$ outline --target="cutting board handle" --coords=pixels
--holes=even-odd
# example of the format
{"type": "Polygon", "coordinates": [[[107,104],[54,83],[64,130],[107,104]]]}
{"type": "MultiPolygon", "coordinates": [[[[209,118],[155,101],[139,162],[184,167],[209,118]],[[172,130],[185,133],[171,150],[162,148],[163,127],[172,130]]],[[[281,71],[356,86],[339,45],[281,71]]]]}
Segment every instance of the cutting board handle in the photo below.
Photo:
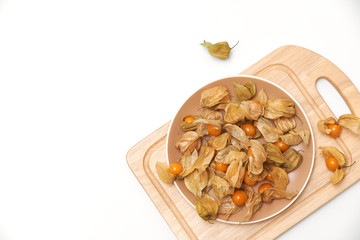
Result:
{"type": "MultiPolygon", "coordinates": [[[[292,45],[286,45],[274,51],[275,52],[282,56],[289,56],[286,58],[279,58],[280,62],[278,63],[285,65],[290,69],[294,69],[296,70],[295,74],[301,79],[305,87],[308,86],[316,88],[316,83],[319,79],[324,78],[330,82],[342,97],[353,114],[360,116],[360,93],[353,83],[346,75],[346,74],[330,61],[324,57],[308,49],[292,45]]],[[[319,94],[317,90],[317,95],[319,94]]]]}
{"type": "MultiPolygon", "coordinates": [[[[302,94],[307,103],[315,113],[310,120],[315,127],[318,120],[328,118],[332,113],[335,118],[328,103],[323,99],[316,86],[318,80],[323,78],[329,81],[342,97],[352,113],[360,117],[360,93],[351,80],[334,64],[324,57],[308,49],[292,45],[286,45],[277,49],[241,73],[265,77],[272,76],[272,81],[279,82],[276,78],[276,71],[285,72],[293,81],[302,94]]],[[[342,137],[334,139],[338,146],[348,158],[351,164],[356,158],[355,154],[358,150],[357,144],[358,140],[358,136],[348,131],[343,131],[342,137]]],[[[360,180],[360,165],[357,164],[350,169],[357,174],[352,174],[356,180],[360,180]]],[[[288,82],[281,81],[283,87],[291,92],[294,84],[285,85],[288,82]]],[[[321,144],[323,135],[317,134],[317,144],[321,144]]]]}

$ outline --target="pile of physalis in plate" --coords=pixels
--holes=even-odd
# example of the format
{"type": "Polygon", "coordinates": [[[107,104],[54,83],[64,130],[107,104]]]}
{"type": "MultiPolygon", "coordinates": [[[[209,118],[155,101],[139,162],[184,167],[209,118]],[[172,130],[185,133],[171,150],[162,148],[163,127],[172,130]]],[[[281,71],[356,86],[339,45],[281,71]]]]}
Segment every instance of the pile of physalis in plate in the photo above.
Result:
{"type": "Polygon", "coordinates": [[[301,152],[292,147],[301,143],[308,144],[311,132],[307,129],[296,129],[295,112],[294,102],[288,99],[279,98],[269,99],[263,89],[258,92],[257,100],[252,99],[256,93],[256,87],[253,82],[249,81],[243,84],[234,82],[235,94],[233,102],[226,86],[217,86],[202,91],[200,103],[202,113],[198,115],[186,115],[181,117],[181,129],[185,132],[175,146],[183,155],[178,161],[169,165],[157,162],[156,167],[159,178],[166,183],[171,183],[176,179],[183,179],[187,188],[196,198],[196,209],[200,217],[206,220],[215,220],[218,214],[224,214],[228,219],[230,215],[239,211],[244,205],[247,209],[246,213],[239,222],[248,222],[251,218],[261,207],[264,202],[270,202],[277,199],[292,199],[299,193],[287,191],[289,180],[288,173],[297,169],[302,162],[301,152]],[[253,186],[258,183],[260,185],[256,191],[253,186]]]}

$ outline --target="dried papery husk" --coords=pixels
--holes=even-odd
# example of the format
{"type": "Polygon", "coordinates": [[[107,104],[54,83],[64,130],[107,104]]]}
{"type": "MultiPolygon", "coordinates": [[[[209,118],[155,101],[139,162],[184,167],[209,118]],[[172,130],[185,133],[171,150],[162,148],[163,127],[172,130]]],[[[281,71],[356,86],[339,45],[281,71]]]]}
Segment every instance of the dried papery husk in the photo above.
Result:
{"type": "Polygon", "coordinates": [[[207,221],[214,220],[217,218],[218,210],[218,202],[212,197],[208,194],[207,193],[203,193],[201,198],[197,199],[196,204],[196,209],[198,214],[203,220],[207,221]]]}
{"type": "Polygon", "coordinates": [[[273,166],[272,166],[268,175],[271,180],[275,185],[275,188],[278,189],[282,190],[286,190],[289,180],[288,175],[285,170],[279,167],[273,166]]]}
{"type": "MultiPolygon", "coordinates": [[[[243,163],[242,159],[237,159],[237,160],[231,163],[228,168],[225,174],[224,178],[232,187],[236,188],[240,188],[242,184],[243,180],[245,176],[245,167],[243,164],[243,163]]],[[[246,153],[244,157],[245,159],[246,155],[246,153]]]]}
{"type": "Polygon", "coordinates": [[[345,114],[340,116],[337,122],[337,124],[345,128],[350,130],[354,133],[360,135],[360,118],[353,114],[345,114]]]}
{"type": "Polygon", "coordinates": [[[188,190],[192,193],[198,198],[200,198],[201,197],[203,192],[202,191],[208,184],[208,173],[207,171],[203,171],[201,172],[197,169],[196,168],[193,172],[184,178],[184,183],[188,190]]]}
{"type": "Polygon", "coordinates": [[[283,134],[282,131],[281,131],[275,127],[271,121],[265,118],[261,117],[254,123],[254,126],[260,131],[266,142],[273,142],[271,143],[278,141],[279,137],[283,134]]]}
{"type": "Polygon", "coordinates": [[[267,171],[264,167],[263,170],[260,174],[254,174],[250,172],[249,172],[247,176],[250,180],[257,181],[259,182],[260,181],[264,180],[268,174],[268,169],[267,171]]]}
{"type": "Polygon", "coordinates": [[[310,136],[311,134],[310,130],[306,129],[294,129],[289,132],[290,134],[294,134],[300,136],[300,137],[305,145],[307,145],[308,144],[310,140],[310,136]]]}
{"type": "Polygon", "coordinates": [[[248,198],[245,204],[247,211],[245,215],[241,220],[240,222],[248,222],[255,213],[261,208],[262,204],[262,199],[261,194],[257,193],[255,193],[253,189],[250,187],[244,187],[243,189],[246,193],[248,197],[248,198]]]}
{"type": "Polygon", "coordinates": [[[319,131],[323,133],[328,134],[332,131],[328,127],[329,124],[334,124],[336,123],[336,119],[332,117],[327,118],[322,120],[319,120],[317,124],[319,131]]]}
{"type": "Polygon", "coordinates": [[[265,107],[265,110],[264,117],[270,119],[276,119],[282,117],[290,118],[290,117],[294,116],[295,112],[295,110],[294,103],[290,100],[289,99],[275,98],[276,99],[271,99],[267,101],[267,103],[265,107]]]}
{"type": "Polygon", "coordinates": [[[249,158],[249,162],[248,169],[250,173],[257,175],[262,173],[263,171],[263,164],[266,160],[267,158],[267,154],[265,149],[261,143],[259,141],[255,140],[250,140],[250,145],[253,155],[254,156],[250,155],[249,158]]]}
{"type": "Polygon", "coordinates": [[[201,172],[205,170],[209,165],[215,154],[215,150],[213,147],[209,146],[203,145],[200,150],[200,152],[199,156],[193,165],[182,174],[183,177],[185,177],[195,170],[196,169],[197,169],[201,172]]]}
{"type": "Polygon", "coordinates": [[[273,164],[275,163],[269,163],[267,160],[265,163],[264,161],[263,167],[264,165],[264,170],[266,170],[269,174],[271,166],[275,165],[273,164]]]}
{"type": "Polygon", "coordinates": [[[224,86],[217,86],[209,89],[204,90],[201,94],[200,105],[203,107],[212,107],[220,103],[228,103],[230,102],[230,98],[229,93],[226,87],[224,86]]]}
{"type": "Polygon", "coordinates": [[[223,120],[223,117],[221,112],[207,108],[203,108],[203,110],[201,116],[201,117],[205,119],[216,120],[223,120]]]}
{"type": "Polygon", "coordinates": [[[244,149],[243,145],[238,139],[231,137],[230,142],[233,147],[240,151],[243,147],[244,149]]]}
{"type": "Polygon", "coordinates": [[[301,143],[303,141],[306,146],[309,142],[310,138],[310,131],[306,129],[294,129],[296,130],[292,130],[287,134],[280,136],[280,140],[288,145],[297,145],[301,143]]]}
{"type": "Polygon", "coordinates": [[[296,126],[296,122],[294,117],[289,118],[281,117],[277,119],[275,119],[274,124],[275,122],[275,127],[284,133],[285,133],[295,128],[296,126]]]}
{"type": "Polygon", "coordinates": [[[279,147],[272,143],[267,143],[265,146],[265,148],[267,156],[267,162],[270,163],[276,163],[277,165],[281,165],[285,167],[290,167],[291,165],[291,164],[288,160],[283,154],[279,148],[279,147]]]}
{"type": "Polygon", "coordinates": [[[246,135],[244,131],[238,126],[231,124],[227,124],[223,126],[224,129],[231,134],[232,137],[240,141],[241,147],[244,148],[248,148],[250,144],[249,139],[246,135]]]}
{"type": "Polygon", "coordinates": [[[324,158],[325,160],[329,158],[330,157],[334,157],[337,161],[337,162],[341,168],[342,167],[345,165],[346,161],[345,155],[336,148],[331,146],[322,146],[318,147],[322,150],[321,154],[324,158]]]}
{"type": "Polygon", "coordinates": [[[181,126],[180,126],[182,130],[187,131],[192,131],[197,129],[197,127],[198,123],[194,122],[195,121],[191,122],[187,122],[184,120],[188,117],[194,117],[194,120],[199,118],[199,116],[185,115],[181,117],[181,126]]]}
{"type": "Polygon", "coordinates": [[[237,103],[232,102],[228,104],[227,105],[225,109],[224,121],[232,124],[236,123],[240,121],[243,122],[245,119],[245,117],[243,113],[240,108],[240,105],[237,103]]]}
{"type": "Polygon", "coordinates": [[[207,48],[209,53],[213,56],[218,58],[222,60],[224,60],[228,58],[232,48],[228,45],[228,42],[224,41],[225,42],[220,42],[213,44],[209,42],[204,41],[204,42],[199,45],[201,45],[207,48]]]}
{"type": "Polygon", "coordinates": [[[212,181],[212,187],[216,196],[220,199],[224,198],[226,196],[234,193],[234,188],[224,179],[215,175],[213,180],[212,181]]]}
{"type": "Polygon", "coordinates": [[[225,109],[229,103],[219,103],[221,104],[217,104],[217,105],[212,108],[217,111],[221,110],[225,110],[225,109]]]}
{"type": "Polygon", "coordinates": [[[246,154],[246,153],[239,151],[235,150],[231,150],[226,156],[223,162],[223,163],[228,164],[230,164],[238,159],[240,159],[245,163],[247,162],[248,158],[246,154]]]}
{"type": "Polygon", "coordinates": [[[190,151],[191,152],[196,149],[197,150],[199,150],[201,143],[200,135],[193,131],[186,131],[181,138],[175,145],[176,148],[179,148],[180,152],[184,154],[186,151],[190,151]]]}
{"type": "Polygon", "coordinates": [[[268,98],[264,90],[262,89],[261,89],[258,94],[258,100],[263,107],[265,107],[268,100],[268,98]]]}
{"type": "Polygon", "coordinates": [[[303,157],[298,150],[297,152],[294,148],[288,148],[283,154],[284,157],[289,161],[291,165],[289,167],[285,167],[284,170],[288,173],[295,170],[296,169],[301,165],[303,158],[303,157]]]}
{"type": "Polygon", "coordinates": [[[221,129],[222,124],[223,126],[223,121],[221,120],[207,119],[203,118],[199,118],[193,121],[196,124],[203,124],[207,125],[210,124],[217,128],[221,129]]]}
{"type": "Polygon", "coordinates": [[[195,131],[198,135],[202,137],[206,135],[207,133],[208,135],[207,126],[209,124],[201,123],[196,123],[197,125],[197,129],[195,131]]]}
{"type": "Polygon", "coordinates": [[[215,171],[210,167],[209,166],[206,170],[208,174],[208,180],[207,187],[211,187],[212,183],[211,183],[215,176],[215,171]]]}
{"type": "Polygon", "coordinates": [[[256,87],[253,82],[249,81],[250,82],[247,82],[243,85],[239,83],[233,82],[233,83],[235,87],[235,95],[236,99],[240,102],[248,100],[252,98],[256,93],[256,87]]]}
{"type": "Polygon", "coordinates": [[[218,170],[214,170],[216,176],[223,177],[221,178],[225,177],[225,174],[227,173],[218,170]]]}
{"type": "Polygon", "coordinates": [[[241,190],[242,190],[247,194],[248,200],[251,200],[251,197],[252,199],[255,192],[253,188],[249,186],[245,185],[241,190]]]}
{"type": "Polygon", "coordinates": [[[182,171],[178,176],[180,179],[184,177],[183,174],[189,170],[194,164],[198,158],[198,154],[197,150],[194,150],[191,154],[190,151],[186,151],[182,157],[181,156],[180,163],[182,167],[182,171]]]}
{"type": "Polygon", "coordinates": [[[244,86],[249,89],[250,93],[251,93],[252,97],[256,95],[256,86],[252,81],[248,81],[244,83],[244,86]]]}
{"type": "Polygon", "coordinates": [[[235,90],[235,94],[234,94],[237,101],[240,102],[252,98],[252,95],[250,89],[247,88],[247,87],[240,83],[233,82],[233,85],[235,90]]]}
{"type": "Polygon", "coordinates": [[[250,138],[254,139],[257,139],[263,137],[262,134],[256,126],[255,131],[255,135],[250,138]]]}
{"type": "Polygon", "coordinates": [[[263,111],[263,109],[261,105],[255,102],[251,101],[242,101],[239,107],[243,115],[248,120],[256,120],[262,115],[263,111]]]}
{"type": "Polygon", "coordinates": [[[214,161],[220,163],[225,163],[226,156],[228,155],[230,151],[237,151],[237,148],[233,147],[235,146],[229,145],[227,146],[223,149],[217,152],[215,157],[214,161]]]}
{"type": "Polygon", "coordinates": [[[224,214],[225,216],[225,218],[227,221],[231,214],[232,214],[236,213],[241,210],[242,207],[238,206],[237,205],[233,203],[232,198],[231,196],[227,196],[222,199],[221,204],[219,207],[218,212],[220,214],[224,214]]]}
{"type": "Polygon", "coordinates": [[[302,138],[298,135],[293,133],[288,133],[284,135],[281,135],[280,137],[280,141],[281,141],[286,144],[288,145],[292,145],[292,146],[300,144],[302,142],[302,138]]]}
{"type": "Polygon", "coordinates": [[[287,199],[289,200],[295,197],[298,193],[296,192],[292,192],[279,189],[273,188],[266,188],[262,194],[262,198],[263,202],[272,202],[272,200],[279,199],[287,199]]]}
{"type": "Polygon", "coordinates": [[[208,134],[207,128],[208,124],[211,124],[215,128],[220,130],[220,132],[223,124],[224,124],[223,119],[221,112],[213,110],[208,108],[204,108],[202,113],[201,116],[193,121],[193,124],[197,124],[197,127],[196,132],[201,136],[203,136],[208,134]]]}
{"type": "Polygon", "coordinates": [[[159,179],[165,183],[169,184],[174,182],[176,178],[176,175],[170,172],[167,164],[161,162],[157,162],[156,165],[156,169],[159,179]]]}
{"type": "Polygon", "coordinates": [[[340,182],[344,177],[344,172],[343,168],[339,168],[331,175],[330,179],[333,184],[336,184],[340,182]]]}
{"type": "Polygon", "coordinates": [[[228,142],[230,142],[231,136],[228,132],[219,135],[214,138],[209,140],[208,143],[208,144],[212,146],[218,151],[224,149],[227,145],[228,142]]]}

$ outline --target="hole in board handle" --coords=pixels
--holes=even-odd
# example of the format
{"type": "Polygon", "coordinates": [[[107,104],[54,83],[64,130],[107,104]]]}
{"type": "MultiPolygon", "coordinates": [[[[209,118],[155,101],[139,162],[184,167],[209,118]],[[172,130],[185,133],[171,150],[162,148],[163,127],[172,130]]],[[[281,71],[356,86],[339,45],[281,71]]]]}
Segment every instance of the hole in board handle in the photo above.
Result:
{"type": "Polygon", "coordinates": [[[335,87],[325,78],[319,78],[316,82],[316,86],[317,90],[332,112],[336,118],[338,118],[342,115],[351,113],[351,111],[346,103],[335,87]]]}

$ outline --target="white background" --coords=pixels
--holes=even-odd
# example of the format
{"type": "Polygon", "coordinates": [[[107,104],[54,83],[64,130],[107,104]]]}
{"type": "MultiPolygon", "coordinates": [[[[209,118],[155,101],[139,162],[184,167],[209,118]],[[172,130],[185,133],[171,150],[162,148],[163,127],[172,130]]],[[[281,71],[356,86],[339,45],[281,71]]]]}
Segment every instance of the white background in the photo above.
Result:
{"type": "MultiPolygon", "coordinates": [[[[154,0],[150,1],[82,0],[0,0],[0,240],[35,240],[149,239],[175,239],[174,235],[126,164],[126,153],[135,144],[171,119],[184,101],[201,86],[222,77],[237,74],[282,45],[293,44],[308,48],[324,56],[340,67],[360,90],[360,1],[315,1],[311,0],[291,1],[176,1],[154,0]],[[204,39],[211,42],[228,41],[231,46],[240,40],[228,60],[222,61],[210,56],[200,44],[204,39]]],[[[282,235],[278,239],[360,239],[360,184],[357,183],[282,235]]],[[[332,105],[342,114],[346,111],[335,101],[332,105]]],[[[326,86],[319,86],[331,96],[326,86]]]]}

